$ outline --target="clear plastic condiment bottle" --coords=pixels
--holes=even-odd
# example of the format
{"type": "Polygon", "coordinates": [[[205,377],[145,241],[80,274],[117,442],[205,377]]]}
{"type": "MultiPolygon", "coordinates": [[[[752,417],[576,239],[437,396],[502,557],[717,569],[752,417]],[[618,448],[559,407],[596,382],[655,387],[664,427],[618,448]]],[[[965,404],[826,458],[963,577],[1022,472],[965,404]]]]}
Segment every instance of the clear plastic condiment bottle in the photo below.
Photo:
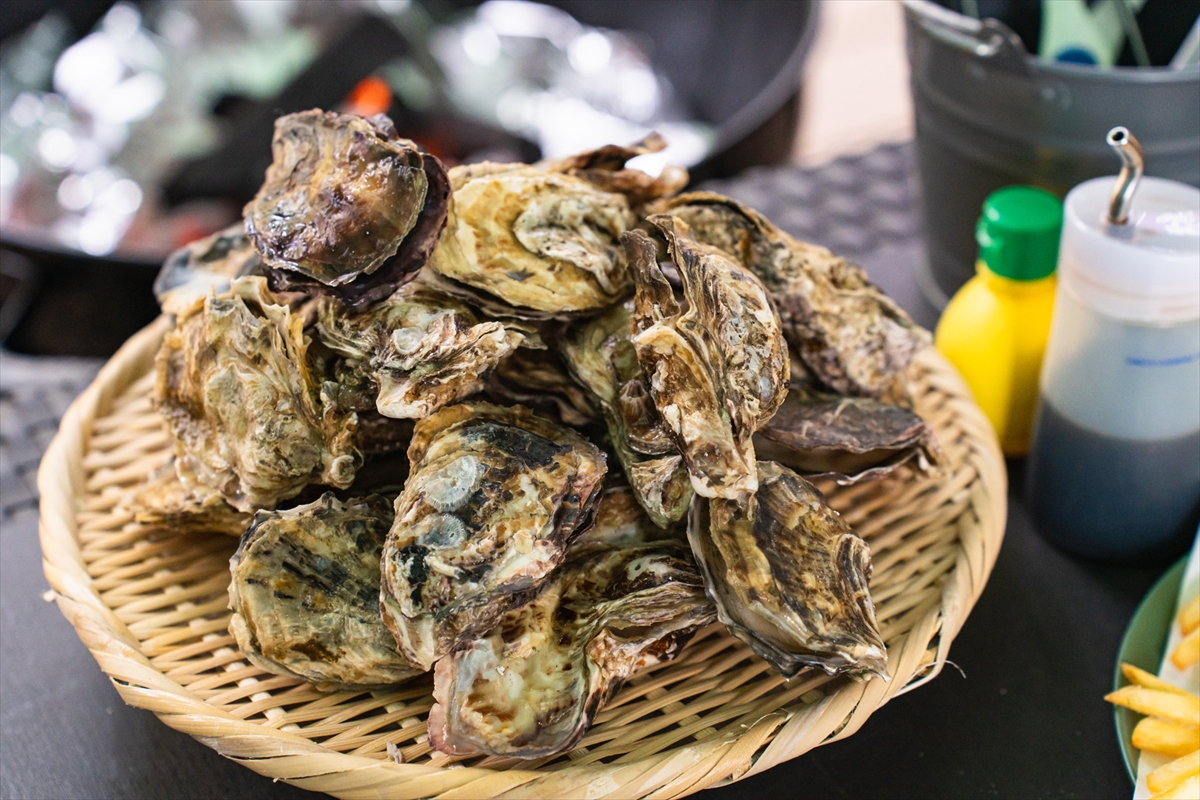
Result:
{"type": "Polygon", "coordinates": [[[1055,271],[1062,220],[1062,203],[1052,194],[1031,186],[1010,186],[992,193],[985,201],[975,235],[980,248],[975,276],[953,296],[939,321],[935,335],[935,346],[956,366],[995,429],[1004,452],[1011,456],[1024,455],[1028,449],[1037,395],[1037,383],[1050,326],[1055,294],[1055,271]]]}
{"type": "MultiPolygon", "coordinates": [[[[1038,532],[1062,549],[1084,556],[1109,560],[1160,558],[1185,547],[1200,518],[1200,190],[1177,182],[1146,177],[1134,195],[1141,166],[1138,150],[1138,173],[1130,181],[1128,164],[1114,193],[1114,178],[1098,178],[1077,186],[1067,195],[1058,269],[1058,288],[1052,328],[1042,370],[1040,399],[1027,475],[1027,495],[1038,532]]],[[[1137,144],[1123,129],[1114,129],[1109,144],[1137,144]]]]}

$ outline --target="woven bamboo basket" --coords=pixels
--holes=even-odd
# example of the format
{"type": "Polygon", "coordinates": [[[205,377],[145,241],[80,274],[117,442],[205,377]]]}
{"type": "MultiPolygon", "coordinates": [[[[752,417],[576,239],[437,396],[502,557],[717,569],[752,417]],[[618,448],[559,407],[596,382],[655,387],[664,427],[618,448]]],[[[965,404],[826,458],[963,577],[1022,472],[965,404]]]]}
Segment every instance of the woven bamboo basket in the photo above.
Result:
{"type": "Polygon", "coordinates": [[[491,757],[453,758],[431,750],[425,728],[433,689],[427,675],[389,691],[321,693],[304,682],[263,672],[246,661],[227,630],[228,560],[237,542],[230,536],[151,529],[134,522],[127,506],[129,494],[170,454],[169,436],[150,402],[153,359],[167,325],[162,319],[130,339],[68,411],[38,471],[44,568],[60,608],[128,704],[153,711],[162,721],[265,776],[346,798],[609,797],[678,797],[759,773],[822,744],[852,735],[883,703],[939,674],[951,644],[984,586],[1002,540],[1006,511],[1006,472],[993,432],[953,368],[929,349],[912,366],[918,412],[934,426],[946,455],[944,471],[935,477],[904,476],[845,488],[822,484],[829,500],[870,544],[873,556],[872,593],[888,653],[891,681],[854,682],[808,671],[786,681],[717,624],[700,631],[676,661],[642,671],[604,708],[578,747],[562,756],[526,761],[491,757]]]}

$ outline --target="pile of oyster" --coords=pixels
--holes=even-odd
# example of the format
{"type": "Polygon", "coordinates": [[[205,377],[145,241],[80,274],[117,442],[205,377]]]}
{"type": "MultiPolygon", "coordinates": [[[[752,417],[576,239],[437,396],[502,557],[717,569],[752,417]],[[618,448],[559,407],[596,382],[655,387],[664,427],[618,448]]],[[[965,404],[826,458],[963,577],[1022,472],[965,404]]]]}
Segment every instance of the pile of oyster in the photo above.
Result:
{"type": "Polygon", "coordinates": [[[929,337],[854,266],[821,248],[793,240],[752,209],[711,192],[677,195],[688,176],[676,168],[654,178],[624,165],[633,156],[663,147],[659,138],[535,165],[482,163],[446,169],[381,117],[367,119],[313,110],[278,119],[266,181],[237,226],[182,249],[167,261],[154,288],[173,325],[158,353],[155,401],[175,441],[174,463],[150,477],[136,499],[136,518],[148,524],[240,535],[231,564],[231,631],[247,658],[267,671],[299,677],[325,689],[374,689],[432,670],[435,702],[428,720],[431,745],[444,753],[541,757],[575,747],[599,709],[634,671],[674,657],[698,627],[717,619],[786,677],[811,667],[835,674],[887,677],[887,657],[869,593],[871,553],[808,480],[820,474],[847,483],[888,474],[903,463],[927,470],[938,454],[930,428],[910,410],[905,369],[929,337]]]}

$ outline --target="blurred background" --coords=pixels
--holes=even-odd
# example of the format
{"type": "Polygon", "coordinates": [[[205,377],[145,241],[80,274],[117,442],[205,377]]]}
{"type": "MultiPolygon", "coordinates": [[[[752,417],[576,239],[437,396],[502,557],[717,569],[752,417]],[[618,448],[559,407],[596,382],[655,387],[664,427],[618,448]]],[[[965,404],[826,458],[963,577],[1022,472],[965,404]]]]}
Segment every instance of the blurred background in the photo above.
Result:
{"type": "MultiPolygon", "coordinates": [[[[921,180],[926,250],[915,270],[925,299],[935,311],[973,271],[975,218],[985,194],[1006,183],[1033,183],[1061,195],[1079,180],[1116,171],[1102,141],[1105,129],[1153,114],[1162,119],[1135,129],[1147,149],[1147,171],[1194,183],[1200,181],[1200,122],[1195,110],[1200,71],[1166,67],[1200,13],[1200,0],[1132,0],[1146,29],[1152,69],[1138,68],[1140,52],[1115,49],[1105,70],[1036,57],[1047,42],[1041,3],[1010,0],[754,0],[615,0],[169,0],[14,0],[0,5],[0,342],[9,352],[106,356],[158,313],[149,288],[159,263],[175,248],[234,222],[269,164],[272,121],[280,114],[314,107],[392,116],[400,132],[451,164],[487,159],[529,161],[662,132],[671,146],[631,164],[654,174],[668,161],[688,166],[695,185],[724,186],[735,176],[780,165],[807,170],[916,136],[915,160],[921,180]],[[997,47],[990,16],[998,17],[1014,44],[997,47]],[[1087,95],[1098,74],[1100,103],[1087,95]]],[[[1119,0],[1058,0],[1100,13],[1119,0]]],[[[812,231],[778,221],[798,236],[812,231]]],[[[822,214],[822,197],[804,200],[822,214]]]]}
{"type": "Polygon", "coordinates": [[[230,223],[256,189],[268,162],[272,122],[276,115],[313,106],[391,115],[401,132],[451,164],[482,159],[527,161],[613,142],[631,142],[653,129],[667,136],[671,148],[636,165],[654,173],[668,160],[688,166],[696,182],[735,175],[750,166],[791,162],[810,164],[912,135],[899,2],[789,2],[722,3],[715,0],[663,0],[647,3],[565,0],[544,4],[505,0],[476,3],[439,0],[365,0],[361,2],[224,0],[48,2],[28,1],[0,4],[0,293],[0,336],[9,350],[33,354],[107,355],[158,312],[148,288],[159,263],[172,249],[230,223]],[[871,100],[846,104],[845,87],[871,100]]]}

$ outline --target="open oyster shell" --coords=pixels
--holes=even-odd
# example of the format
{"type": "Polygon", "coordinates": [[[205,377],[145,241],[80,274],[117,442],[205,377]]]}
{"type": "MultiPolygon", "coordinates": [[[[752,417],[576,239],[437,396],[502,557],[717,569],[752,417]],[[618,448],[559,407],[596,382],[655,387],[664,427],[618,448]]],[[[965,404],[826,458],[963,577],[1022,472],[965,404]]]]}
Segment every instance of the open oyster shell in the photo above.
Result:
{"type": "Polygon", "coordinates": [[[834,397],[827,395],[806,396],[793,390],[773,418],[755,435],[754,444],[759,458],[778,462],[810,478],[829,477],[843,485],[889,476],[901,465],[914,461],[922,471],[927,471],[939,460],[940,452],[932,428],[911,410],[869,398],[834,397]]]}
{"type": "Polygon", "coordinates": [[[387,417],[417,419],[479,391],[497,363],[524,342],[534,332],[528,325],[484,319],[469,306],[415,280],[361,313],[350,313],[342,303],[330,299],[322,303],[317,323],[317,335],[326,346],[346,359],[340,376],[342,384],[371,383],[377,412],[387,417]]]}
{"type": "Polygon", "coordinates": [[[397,135],[391,121],[383,114],[369,119],[313,109],[278,118],[272,145],[274,159],[261,190],[245,208],[245,230],[265,263],[273,291],[296,290],[332,294],[359,309],[383,298],[415,274],[429,257],[445,224],[449,194],[448,176],[438,160],[397,135]]]}
{"type": "Polygon", "coordinates": [[[147,481],[139,486],[131,497],[130,506],[136,521],[151,528],[169,530],[173,532],[212,532],[241,537],[253,514],[232,508],[216,490],[193,481],[191,488],[185,487],[177,473],[174,457],[168,463],[150,475],[147,481]]]}
{"type": "Polygon", "coordinates": [[[567,560],[532,602],[508,612],[493,628],[436,663],[433,706],[429,716],[430,743],[439,751],[454,754],[484,754],[530,758],[565,752],[577,744],[600,709],[637,669],[674,658],[696,629],[713,620],[713,607],[704,595],[703,584],[687,550],[678,539],[667,538],[640,511],[627,490],[605,493],[598,510],[596,526],[572,545],[567,560]]]}
{"type": "Polygon", "coordinates": [[[743,498],[757,488],[752,434],[771,417],[786,395],[789,376],[788,355],[777,315],[762,284],[739,263],[721,251],[699,245],[690,237],[687,224],[671,216],[659,215],[648,219],[665,236],[671,258],[682,282],[687,306],[682,308],[657,262],[655,243],[639,231],[630,231],[623,239],[636,284],[633,345],[649,383],[650,394],[687,467],[695,493],[705,497],[743,498]]]}
{"type": "Polygon", "coordinates": [[[632,341],[631,303],[617,304],[603,315],[577,325],[560,341],[563,357],[572,375],[593,397],[602,410],[610,441],[638,501],[656,525],[664,528],[685,515],[693,493],[683,461],[655,406],[632,341]]]}
{"type": "Polygon", "coordinates": [[[568,543],[590,523],[606,467],[604,454],[575,432],[532,414],[528,409],[471,402],[447,407],[417,423],[409,453],[411,473],[395,504],[396,516],[383,553],[381,599],[383,617],[406,658],[426,669],[455,648],[490,628],[508,609],[527,600],[563,561],[568,543]]]}
{"type": "Polygon", "coordinates": [[[157,374],[154,401],[175,439],[178,475],[187,489],[196,491],[198,482],[216,490],[234,507],[243,511],[274,508],[279,501],[296,495],[309,483],[319,483],[340,488],[349,486],[362,459],[356,447],[357,416],[337,403],[337,384],[327,383],[308,357],[309,340],[303,331],[303,318],[287,306],[276,304],[259,278],[238,278],[229,294],[209,296],[194,313],[178,319],[175,328],[167,333],[156,359],[157,374]]]}
{"type": "Polygon", "coordinates": [[[672,214],[688,223],[696,240],[732,255],[759,277],[768,290],[782,321],[784,333],[807,365],[824,385],[843,395],[901,398],[904,394],[901,382],[914,354],[929,344],[929,333],[913,323],[905,312],[867,279],[862,269],[821,247],[793,239],[752,208],[712,192],[693,192],[652,204],[651,211],[672,214]]]}
{"type": "Polygon", "coordinates": [[[887,678],[887,652],[880,635],[869,590],[871,560],[869,548],[811,484],[787,468],[768,461],[758,461],[759,491],[747,502],[698,498],[692,504],[688,530],[689,540],[722,623],[783,674],[790,677],[803,668],[819,668],[828,673],[873,674],[887,678]]]}
{"type": "Polygon", "coordinates": [[[164,313],[175,315],[185,315],[192,312],[211,293],[221,294],[229,290],[233,278],[261,273],[262,265],[257,253],[244,231],[242,222],[187,245],[172,253],[165,261],[153,284],[153,291],[164,313]]]}
{"type": "Polygon", "coordinates": [[[421,672],[403,658],[379,615],[380,553],[392,519],[391,505],[384,497],[372,496],[340,502],[329,492],[315,502],[284,511],[257,513],[231,560],[230,607],[234,612],[229,628],[240,649],[253,664],[272,673],[299,677],[327,690],[382,686],[397,683],[421,672]]]}
{"type": "Polygon", "coordinates": [[[430,260],[430,266],[444,277],[489,293],[513,306],[557,314],[598,309],[617,301],[629,286],[619,236],[637,223],[624,195],[600,190],[587,180],[526,165],[484,164],[453,168],[449,174],[454,193],[446,232],[430,260]]]}

